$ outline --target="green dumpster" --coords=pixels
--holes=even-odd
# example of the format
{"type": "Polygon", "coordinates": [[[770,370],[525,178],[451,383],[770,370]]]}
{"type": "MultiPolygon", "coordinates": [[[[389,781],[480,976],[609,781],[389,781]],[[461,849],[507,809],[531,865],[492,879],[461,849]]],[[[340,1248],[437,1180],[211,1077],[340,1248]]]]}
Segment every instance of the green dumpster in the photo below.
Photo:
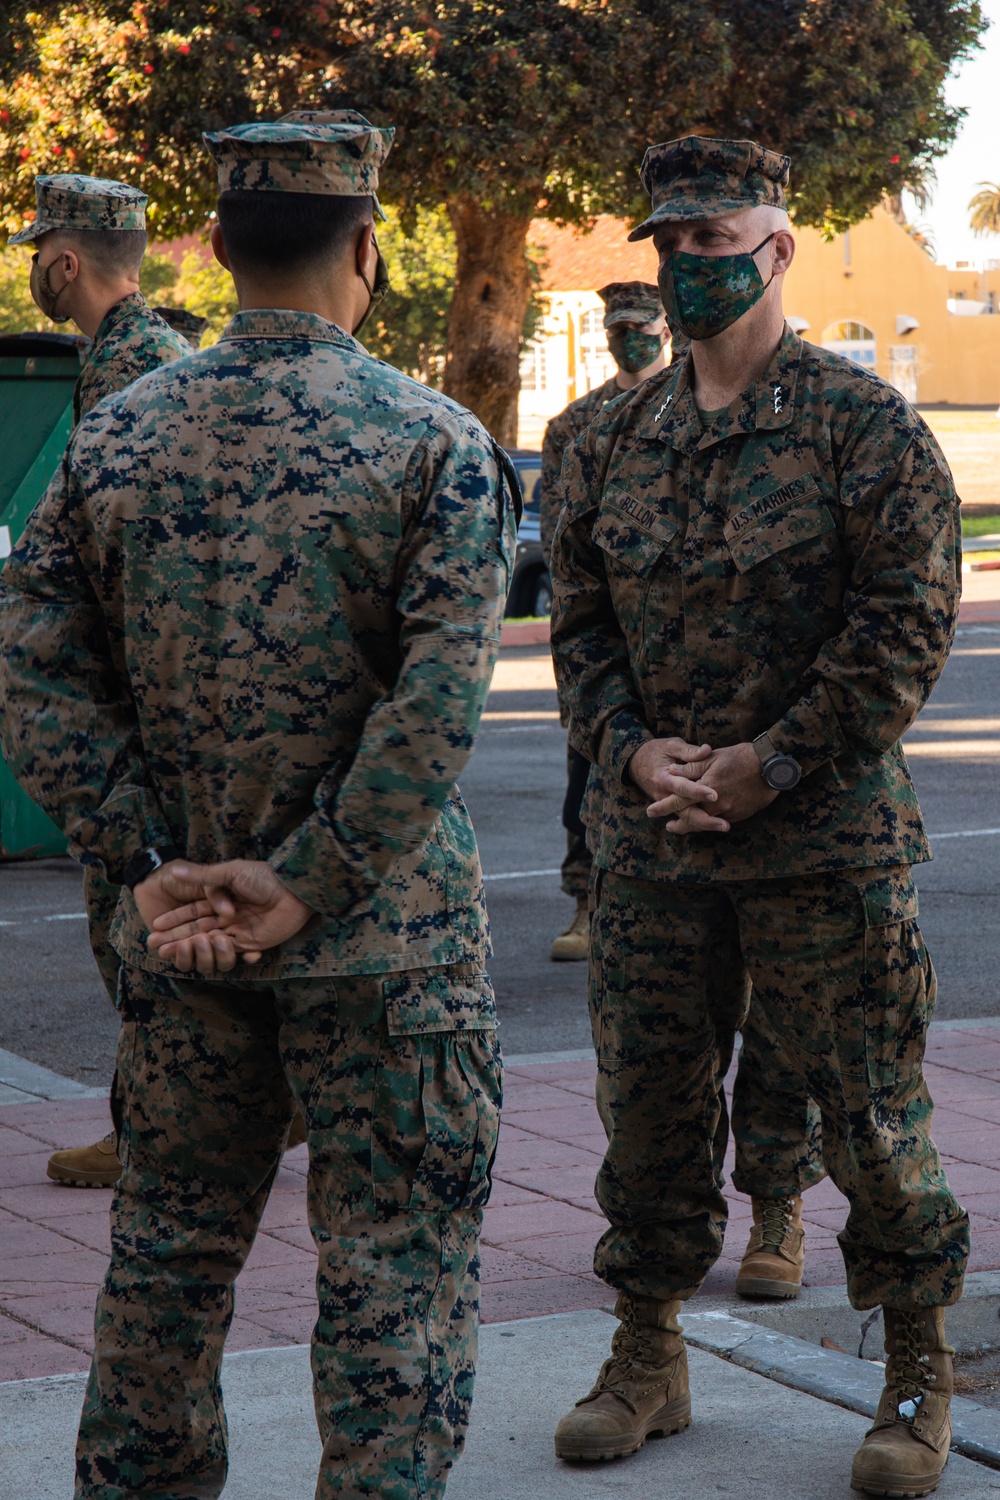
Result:
{"type": "MultiPolygon", "coordinates": [[[[83,341],[75,336],[56,334],[26,334],[0,337],[0,567],[23,530],[27,518],[44,491],[64,451],[72,426],[72,393],[80,368],[83,341]]],[[[48,817],[28,798],[0,758],[0,859],[21,859],[63,854],[67,841],[48,817]]]]}

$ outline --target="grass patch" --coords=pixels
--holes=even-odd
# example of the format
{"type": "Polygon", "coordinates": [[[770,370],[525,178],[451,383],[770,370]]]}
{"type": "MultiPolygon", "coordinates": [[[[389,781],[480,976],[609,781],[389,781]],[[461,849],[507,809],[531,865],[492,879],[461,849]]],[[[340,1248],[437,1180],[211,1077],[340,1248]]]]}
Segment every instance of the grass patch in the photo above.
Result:
{"type": "Polygon", "coordinates": [[[505,624],[515,625],[530,624],[550,624],[550,616],[513,617],[505,616],[503,622],[505,624]]]}
{"type": "Polygon", "coordinates": [[[966,516],[962,516],[962,534],[966,537],[975,537],[997,533],[1000,534],[1000,512],[966,516]]]}

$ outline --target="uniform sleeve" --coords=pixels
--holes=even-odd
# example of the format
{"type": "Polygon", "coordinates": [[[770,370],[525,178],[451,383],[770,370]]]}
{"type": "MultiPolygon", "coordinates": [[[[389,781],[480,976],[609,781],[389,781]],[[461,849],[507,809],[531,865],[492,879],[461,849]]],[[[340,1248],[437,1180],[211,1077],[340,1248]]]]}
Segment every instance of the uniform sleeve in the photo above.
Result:
{"type": "Polygon", "coordinates": [[[627,645],[613,606],[601,549],[591,534],[598,510],[604,465],[601,450],[610,439],[602,439],[597,426],[590,426],[567,450],[563,468],[565,502],[553,542],[551,571],[554,595],[551,634],[552,651],[560,697],[571,711],[570,740],[574,747],[602,769],[623,781],[628,761],[641,744],[652,738],[631,670],[627,645]]]}
{"type": "Polygon", "coordinates": [[[540,538],[543,553],[547,566],[550,562],[553,538],[562,505],[563,493],[560,484],[560,474],[569,433],[560,417],[555,417],[547,424],[543,438],[539,492],[540,538]]]}
{"type": "Polygon", "coordinates": [[[330,919],[338,917],[378,885],[398,857],[426,841],[472,751],[496,658],[504,607],[516,542],[515,499],[492,451],[489,438],[472,418],[452,417],[415,451],[405,481],[412,512],[398,566],[401,665],[393,690],[370,710],[351,768],[344,778],[340,769],[316,787],[313,813],[272,856],[270,862],[280,879],[304,901],[330,919]]]}
{"type": "Polygon", "coordinates": [[[869,427],[847,455],[840,482],[850,572],[844,598],[845,625],[837,636],[825,642],[804,679],[804,694],[768,731],[776,751],[794,756],[806,774],[850,748],[880,755],[889,750],[911,726],[943,669],[953,638],[961,589],[961,536],[959,503],[945,459],[922,425],[914,432],[912,415],[904,434],[889,416],[869,427]]]}
{"type": "Polygon", "coordinates": [[[171,844],[172,836],[149,781],[134,703],[114,668],[102,611],[78,551],[75,483],[69,457],[62,463],[0,575],[0,734],[4,755],[15,777],[68,838],[72,852],[84,863],[101,864],[109,881],[118,885],[125,863],[140,847],[171,844]]]}

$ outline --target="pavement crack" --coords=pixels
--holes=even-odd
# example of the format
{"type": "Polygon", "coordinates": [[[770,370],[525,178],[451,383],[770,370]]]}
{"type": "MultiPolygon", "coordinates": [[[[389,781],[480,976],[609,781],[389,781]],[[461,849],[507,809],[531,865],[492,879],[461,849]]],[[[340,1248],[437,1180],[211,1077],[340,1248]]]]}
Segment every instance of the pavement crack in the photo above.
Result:
{"type": "Polygon", "coordinates": [[[4,1317],[16,1324],[35,1334],[52,1340],[79,1353],[90,1354],[91,1350],[82,1346],[11,1311],[8,1306],[2,1305],[0,1309],[0,1317],[4,1317]]]}
{"type": "Polygon", "coordinates": [[[864,1354],[864,1347],[866,1338],[869,1332],[878,1320],[881,1313],[881,1308],[876,1308],[870,1314],[862,1323],[857,1358],[864,1359],[870,1358],[864,1354]]]}

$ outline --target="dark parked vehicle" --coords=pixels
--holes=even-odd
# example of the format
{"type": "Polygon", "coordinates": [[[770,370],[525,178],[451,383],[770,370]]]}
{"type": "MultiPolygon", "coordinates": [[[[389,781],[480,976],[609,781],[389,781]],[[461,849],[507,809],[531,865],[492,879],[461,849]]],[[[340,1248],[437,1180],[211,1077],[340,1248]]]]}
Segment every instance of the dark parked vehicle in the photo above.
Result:
{"type": "Polygon", "coordinates": [[[541,474],[541,454],[536,451],[515,449],[508,451],[521,485],[523,500],[523,515],[519,526],[515,565],[506,610],[508,617],[549,616],[552,606],[552,587],[540,540],[539,485],[541,474]]]}

